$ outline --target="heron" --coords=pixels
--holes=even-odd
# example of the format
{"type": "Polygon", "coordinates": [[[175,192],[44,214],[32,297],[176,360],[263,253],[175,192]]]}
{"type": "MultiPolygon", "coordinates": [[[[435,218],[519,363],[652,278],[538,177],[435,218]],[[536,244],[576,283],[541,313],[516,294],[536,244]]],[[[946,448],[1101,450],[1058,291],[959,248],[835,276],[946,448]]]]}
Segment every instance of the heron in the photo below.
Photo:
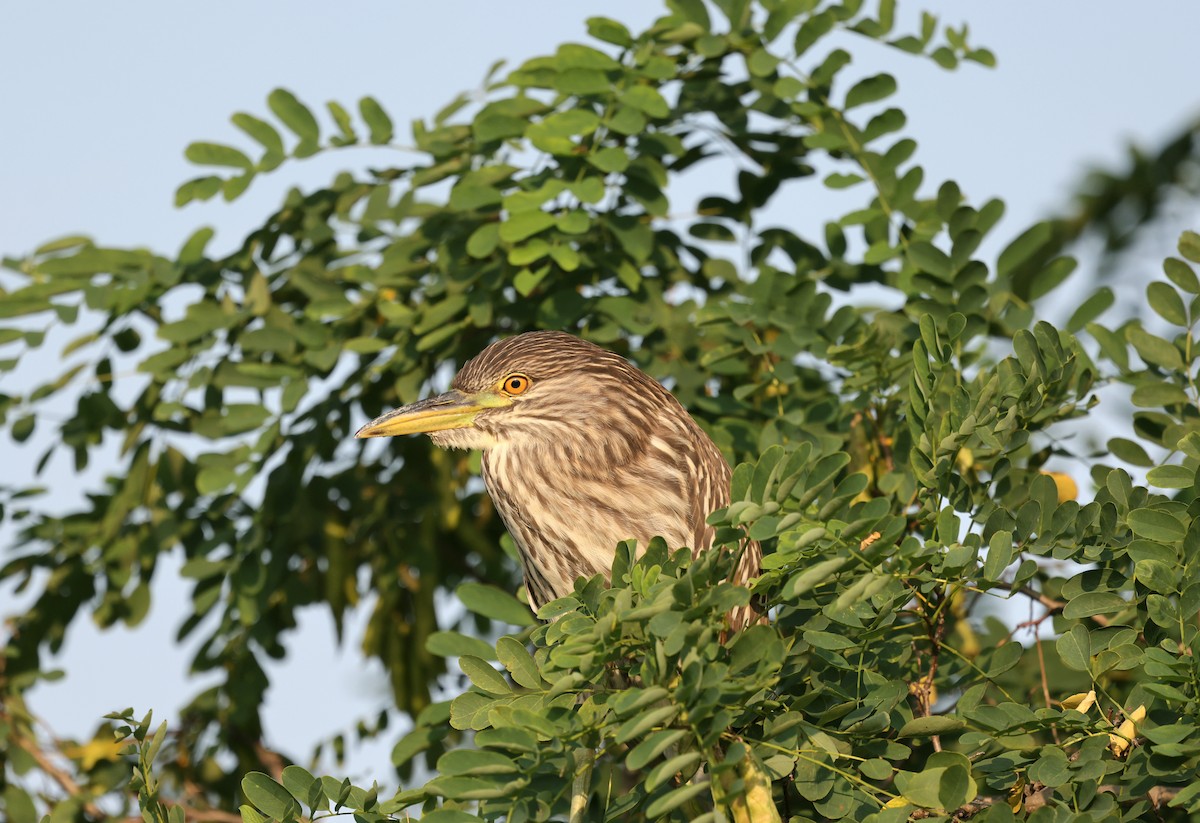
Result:
{"type": "MultiPolygon", "coordinates": [[[[518,549],[529,603],[535,613],[548,602],[573,593],[577,578],[610,573],[616,547],[622,540],[636,539],[639,553],[658,535],[674,548],[689,547],[695,555],[712,548],[716,530],[705,521],[710,513],[729,504],[731,470],[718,448],[669,390],[620,355],[563,331],[532,331],[496,340],[467,362],[453,379],[449,391],[387,412],[359,429],[357,438],[425,433],[440,448],[481,449],[483,482],[518,549]]],[[[744,586],[760,573],[761,552],[757,542],[746,540],[730,579],[744,586]]],[[[730,629],[739,630],[757,616],[750,606],[729,614],[730,629]]]]}

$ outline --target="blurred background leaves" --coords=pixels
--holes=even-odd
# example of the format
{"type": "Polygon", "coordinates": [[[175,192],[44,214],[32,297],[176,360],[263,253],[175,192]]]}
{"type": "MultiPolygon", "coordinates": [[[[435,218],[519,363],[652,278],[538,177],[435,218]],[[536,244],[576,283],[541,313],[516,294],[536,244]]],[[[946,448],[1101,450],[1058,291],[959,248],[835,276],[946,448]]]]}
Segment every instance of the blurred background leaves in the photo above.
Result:
{"type": "Polygon", "coordinates": [[[1123,814],[1141,814],[1149,787],[1178,786],[1195,767],[1197,564],[1189,506],[1196,495],[1195,234],[1185,234],[1147,297],[1150,315],[1098,324],[1114,300],[1107,286],[1065,297],[1072,243],[1097,235],[1113,260],[1175,200],[1195,196],[1195,127],[1120,172],[1095,172],[1070,212],[999,242],[995,261],[976,256],[1004,211],[999,200],[971,204],[954,182],[926,180],[888,73],[842,82],[851,54],[828,38],[846,32],[949,67],[995,62],[967,33],[925,14],[915,31],[897,31],[894,2],[668,2],[663,18],[639,34],[605,17],[588,20],[589,40],[490,74],[482,97],[461,96],[404,137],[375,98],[315,110],[286,89],[272,92],[263,111],[232,116],[244,143],[193,142],[185,155],[206,172],[178,188],[175,203],[242,196],[260,175],[286,172],[288,162],[363,144],[396,148],[397,162],[289,195],[231,254],[210,254],[211,229],[200,229],[172,256],[66,237],[4,264],[0,368],[9,372],[63,326],[80,332],[61,352],[65,370],[32,389],[0,393],[0,412],[15,442],[55,429],[39,467],[60,451],[81,471],[106,444],[120,451],[107,485],[64,514],[34,482],[0,482],[0,506],[20,533],[0,578],[36,596],[11,625],[1,675],[8,815],[23,822],[39,804],[65,820],[129,814],[122,788],[135,768],[149,813],[218,819],[244,801],[273,819],[345,804],[364,814],[396,813],[414,803],[519,819],[561,814],[576,749],[603,746],[596,773],[627,789],[605,809],[611,820],[684,813],[697,791],[685,771],[703,764],[719,803],[744,803],[754,764],[771,776],[780,808],[824,820],[967,806],[982,792],[1018,797],[1011,810],[1118,808],[1099,780],[1119,783],[1123,814]],[[513,548],[477,479],[477,455],[440,452],[414,437],[364,451],[349,438],[361,421],[427,393],[496,336],[534,328],[568,329],[622,353],[674,390],[735,464],[734,504],[715,516],[730,542],[746,531],[770,550],[757,591],[774,605],[775,624],[724,640],[719,615],[744,595],[721,583],[721,560],[626,559],[609,592],[594,581],[557,609],[559,621],[491,643],[520,613],[513,548]],[[49,756],[23,700],[77,618],[133,626],[146,617],[158,563],[179,552],[192,599],[178,638],[200,638],[192,671],[216,678],[186,706],[167,743],[129,713],[112,718],[140,743],[137,769],[105,737],[49,756]],[[380,806],[378,792],[301,774],[263,738],[264,660],[281,658],[300,609],[327,608],[341,635],[347,611],[364,603],[372,612],[358,644],[387,669],[394,707],[364,721],[364,734],[382,733],[395,712],[417,719],[393,757],[406,777],[419,753],[441,776],[380,806]],[[829,216],[819,237],[764,223],[763,212],[783,188],[807,184],[861,195],[853,211],[829,216]],[[1079,435],[1100,386],[1129,385],[1137,412],[1107,448],[1173,497],[1152,493],[1079,435]],[[1028,598],[1061,635],[1028,654],[987,605],[995,594],[1028,598]],[[1151,749],[1108,746],[1108,729],[1141,704],[1163,729],[1151,749]],[[720,160],[738,168],[731,188],[675,203],[671,184],[720,160]],[[451,703],[436,685],[450,656],[474,685],[451,703]],[[1080,501],[1062,462],[1090,470],[1096,497],[1080,501]],[[1040,320],[1039,300],[1072,303],[1064,330],[1040,320]],[[612,698],[599,685],[614,667],[639,684],[612,698]],[[1091,715],[1060,706],[1074,692],[1101,695],[1091,715]],[[455,755],[467,729],[485,751],[455,755]],[[30,789],[31,774],[49,778],[55,790],[30,789]],[[168,781],[160,806],[154,768],[168,781]],[[465,608],[443,606],[456,588],[465,608]],[[495,748],[529,755],[495,760],[495,748]]]}

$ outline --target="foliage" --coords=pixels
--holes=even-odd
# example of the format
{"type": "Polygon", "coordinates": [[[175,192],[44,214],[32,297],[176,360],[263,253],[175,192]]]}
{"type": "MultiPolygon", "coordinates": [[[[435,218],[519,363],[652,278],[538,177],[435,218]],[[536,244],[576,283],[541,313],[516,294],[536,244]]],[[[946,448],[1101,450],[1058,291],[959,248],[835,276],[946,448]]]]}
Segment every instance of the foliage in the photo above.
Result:
{"type": "Polygon", "coordinates": [[[953,182],[926,185],[887,74],[849,80],[847,45],[883,43],[949,67],[993,58],[926,14],[914,34],[894,34],[895,4],[668,0],[668,13],[640,35],[604,17],[588,21],[592,45],[568,44],[489,83],[482,102],[463,95],[400,145],[384,108],[364,97],[355,116],[331,102],[332,136],[296,96],[279,89],[267,101],[278,126],[246,113],[232,118],[259,150],[193,143],[188,158],[223,171],[182,185],[177,202],[239,194],[288,161],[364,143],[413,152],[413,162],[340,175],[325,189],[296,192],[231,254],[214,256],[203,228],[173,257],[65,238],[7,266],[0,341],[13,349],[6,371],[73,324],[88,329],[63,349],[68,369],[26,395],[0,395],[0,409],[17,443],[55,426],[53,408],[75,401],[38,466],[65,452],[81,470],[108,444],[120,442],[117,470],[80,508],[56,515],[29,484],[0,488],[5,516],[22,530],[0,579],[36,592],[32,607],[14,618],[0,675],[8,820],[122,817],[136,792],[146,820],[227,820],[237,805],[248,823],[351,811],[370,821],[421,807],[428,821],[565,818],[571,806],[595,819],[905,819],[949,814],[1044,820],[1187,816],[1200,810],[1200,688],[1196,346],[1200,236],[1187,233],[1146,296],[1157,318],[1099,325],[1114,299],[1106,288],[1081,301],[1063,330],[1038,321],[1037,305],[1073,273],[1052,224],[1030,226],[988,263],[976,255],[1004,211],[998,200],[973,205],[953,182]],[[729,548],[693,562],[658,545],[637,560],[627,545],[618,550],[611,589],[595,578],[533,620],[517,600],[512,547],[474,477],[477,456],[441,453],[414,437],[362,455],[350,438],[357,422],[417,396],[497,335],[533,328],[567,328],[624,353],[672,387],[736,465],[732,505],[712,516],[729,548]],[[145,619],[155,572],[166,554],[179,554],[194,595],[179,637],[204,636],[193,669],[219,678],[186,706],[173,735],[124,711],[86,743],[50,759],[23,700],[73,621],[87,612],[103,627],[145,619]],[[362,648],[388,668],[395,705],[362,729],[377,734],[397,712],[415,718],[392,756],[406,787],[393,796],[309,771],[269,749],[262,736],[263,658],[282,658],[299,609],[327,607],[340,629],[348,608],[372,609],[362,648]],[[778,193],[817,183],[862,197],[817,238],[765,222],[778,193]],[[742,535],[763,541],[768,553],[755,593],[771,605],[772,622],[726,637],[720,620],[750,593],[723,581],[742,535]],[[1133,426],[1098,455],[1083,436],[1099,384],[1132,387],[1133,426]],[[733,187],[671,210],[671,182],[734,167],[733,187]],[[450,701],[430,697],[450,658],[471,684],[450,701]],[[1009,597],[1041,612],[1022,628],[998,619],[1009,597]],[[457,588],[467,612],[459,619],[434,610],[438,590],[457,588]],[[1091,469],[1086,504],[1063,466],[1091,469]],[[1111,459],[1150,469],[1143,486],[1111,459]],[[62,791],[35,789],[40,774],[62,791]]]}

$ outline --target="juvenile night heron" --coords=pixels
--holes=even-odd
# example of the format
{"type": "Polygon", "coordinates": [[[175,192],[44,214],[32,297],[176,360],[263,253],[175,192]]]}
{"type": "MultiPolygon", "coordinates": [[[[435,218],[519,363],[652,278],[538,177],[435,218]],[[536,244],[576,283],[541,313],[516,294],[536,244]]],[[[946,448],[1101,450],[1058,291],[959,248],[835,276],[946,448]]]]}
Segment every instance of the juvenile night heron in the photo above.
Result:
{"type": "MultiPolygon", "coordinates": [[[[618,355],[566,333],[539,330],[499,340],[469,361],[453,379],[451,391],[388,412],[357,431],[357,438],[427,433],[439,447],[481,449],[484,483],[519,550],[529,600],[535,611],[547,602],[572,593],[577,577],[609,573],[617,542],[632,538],[643,548],[654,535],[664,537],[669,546],[702,551],[711,548],[715,530],[704,521],[711,512],[729,504],[731,471],[717,447],[667,389],[618,355]]],[[[760,548],[751,541],[744,548],[732,581],[744,584],[760,572],[760,548]]],[[[748,607],[730,615],[731,628],[741,628],[754,616],[748,607]]]]}

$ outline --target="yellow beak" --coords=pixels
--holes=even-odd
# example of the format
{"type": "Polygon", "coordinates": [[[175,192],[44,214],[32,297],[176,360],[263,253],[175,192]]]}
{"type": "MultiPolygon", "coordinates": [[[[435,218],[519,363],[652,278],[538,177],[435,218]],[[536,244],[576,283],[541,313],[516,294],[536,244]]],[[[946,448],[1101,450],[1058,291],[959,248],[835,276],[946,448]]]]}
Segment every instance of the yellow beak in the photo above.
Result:
{"type": "Polygon", "coordinates": [[[482,392],[476,395],[469,395],[456,390],[413,403],[386,413],[362,427],[356,434],[356,438],[380,437],[432,432],[471,427],[477,415],[488,409],[509,405],[510,401],[502,395],[490,392],[482,392]]]}

